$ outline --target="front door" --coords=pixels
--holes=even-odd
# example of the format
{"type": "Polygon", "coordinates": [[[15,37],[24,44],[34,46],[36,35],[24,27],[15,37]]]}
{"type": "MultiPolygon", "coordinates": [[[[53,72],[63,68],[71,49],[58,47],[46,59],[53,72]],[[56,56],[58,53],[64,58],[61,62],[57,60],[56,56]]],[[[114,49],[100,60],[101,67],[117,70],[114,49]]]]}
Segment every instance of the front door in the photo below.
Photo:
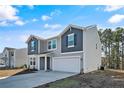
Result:
{"type": "Polygon", "coordinates": [[[50,70],[50,57],[47,57],[47,70],[50,70]]]}
{"type": "Polygon", "coordinates": [[[45,58],[44,57],[40,57],[40,70],[44,70],[45,66],[45,58]]]}
{"type": "MultiPolygon", "coordinates": [[[[45,68],[45,57],[40,57],[40,70],[44,70],[45,68]]],[[[50,63],[50,57],[47,57],[47,70],[50,70],[51,68],[51,63],[50,65],[51,61],[50,63]]]]}

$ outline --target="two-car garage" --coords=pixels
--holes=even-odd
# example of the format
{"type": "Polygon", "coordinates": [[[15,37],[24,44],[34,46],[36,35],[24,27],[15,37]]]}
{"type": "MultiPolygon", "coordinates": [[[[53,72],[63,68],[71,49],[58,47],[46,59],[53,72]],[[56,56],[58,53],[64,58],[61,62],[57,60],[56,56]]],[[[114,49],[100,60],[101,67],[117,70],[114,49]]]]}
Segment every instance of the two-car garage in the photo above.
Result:
{"type": "Polygon", "coordinates": [[[80,68],[81,64],[80,66],[81,63],[80,56],[66,56],[62,57],[53,57],[52,66],[52,70],[55,71],[60,71],[69,72],[73,72],[80,73],[81,68],[80,70],[81,66],[80,68]]]}

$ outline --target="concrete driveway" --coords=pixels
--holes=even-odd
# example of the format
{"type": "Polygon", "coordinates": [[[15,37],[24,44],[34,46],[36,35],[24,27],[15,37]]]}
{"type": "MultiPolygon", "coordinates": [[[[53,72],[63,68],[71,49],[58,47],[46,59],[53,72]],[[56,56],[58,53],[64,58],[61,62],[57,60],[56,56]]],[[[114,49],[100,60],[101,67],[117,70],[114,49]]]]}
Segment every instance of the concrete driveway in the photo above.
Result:
{"type": "Polygon", "coordinates": [[[38,71],[35,73],[26,74],[20,75],[12,76],[5,79],[1,79],[0,82],[0,88],[30,88],[35,87],[39,85],[45,84],[51,82],[61,79],[72,76],[78,74],[76,73],[59,72],[52,72],[54,71],[46,72],[42,71],[38,71]]]}

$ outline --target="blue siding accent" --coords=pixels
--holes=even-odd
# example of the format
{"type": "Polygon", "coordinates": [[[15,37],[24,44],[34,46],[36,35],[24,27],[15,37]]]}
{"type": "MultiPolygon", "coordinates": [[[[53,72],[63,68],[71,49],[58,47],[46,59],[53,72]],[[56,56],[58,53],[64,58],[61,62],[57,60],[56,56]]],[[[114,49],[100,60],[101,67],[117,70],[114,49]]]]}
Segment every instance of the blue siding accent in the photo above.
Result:
{"type": "Polygon", "coordinates": [[[71,28],[71,30],[66,31],[61,37],[61,51],[62,53],[69,52],[82,51],[83,51],[83,31],[79,29],[71,28]],[[69,34],[72,34],[70,33],[74,33],[74,42],[75,46],[73,47],[68,48],[68,45],[67,47],[68,44],[67,45],[68,42],[68,38],[67,38],[69,34]]]}
{"type": "Polygon", "coordinates": [[[36,38],[32,38],[28,43],[28,55],[34,54],[38,54],[38,40],[36,38]],[[31,51],[31,41],[34,40],[35,42],[35,46],[34,51],[31,51]]]}

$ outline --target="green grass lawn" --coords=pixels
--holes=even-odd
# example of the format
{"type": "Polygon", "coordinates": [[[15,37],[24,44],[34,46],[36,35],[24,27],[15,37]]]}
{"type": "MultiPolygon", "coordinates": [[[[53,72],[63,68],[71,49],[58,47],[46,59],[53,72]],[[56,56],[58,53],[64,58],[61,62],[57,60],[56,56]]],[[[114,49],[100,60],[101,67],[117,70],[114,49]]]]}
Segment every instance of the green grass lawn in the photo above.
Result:
{"type": "Polygon", "coordinates": [[[54,82],[56,83],[51,83],[47,85],[47,87],[52,88],[59,88],[57,87],[61,88],[65,88],[74,87],[79,85],[79,81],[71,79],[67,79],[69,78],[61,80],[54,82]]]}

